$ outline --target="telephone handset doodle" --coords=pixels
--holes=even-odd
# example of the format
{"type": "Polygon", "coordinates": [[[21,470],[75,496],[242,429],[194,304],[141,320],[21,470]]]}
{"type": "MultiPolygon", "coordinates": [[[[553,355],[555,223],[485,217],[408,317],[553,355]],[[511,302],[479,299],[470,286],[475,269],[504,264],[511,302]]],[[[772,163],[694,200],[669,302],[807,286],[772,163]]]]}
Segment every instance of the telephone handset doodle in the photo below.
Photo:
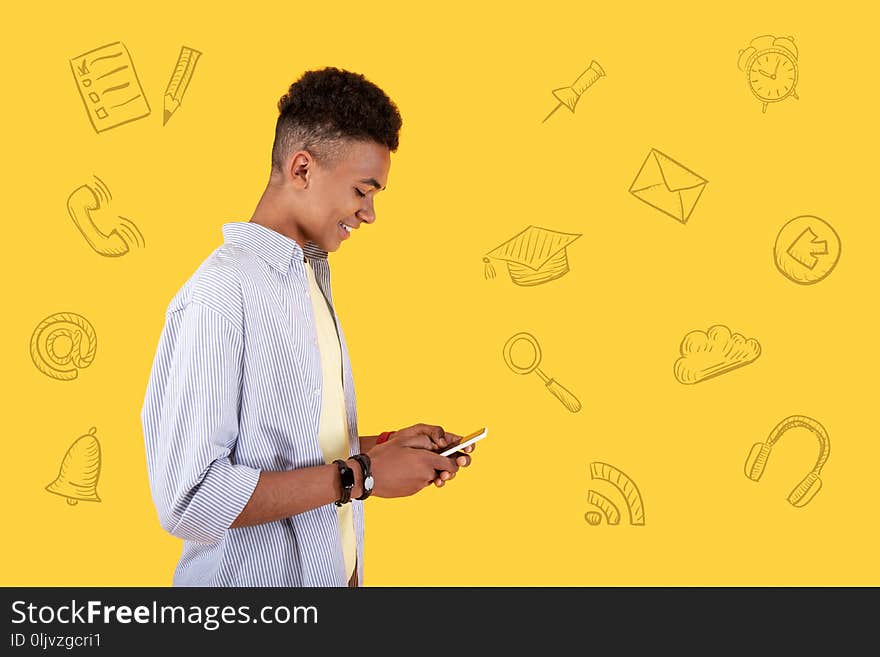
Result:
{"type": "Polygon", "coordinates": [[[118,257],[126,254],[132,244],[144,247],[144,239],[136,225],[124,217],[118,217],[119,223],[108,233],[101,231],[93,220],[91,213],[100,210],[112,197],[106,185],[95,175],[97,182],[94,186],[83,185],[75,189],[68,198],[67,203],[68,211],[76,226],[91,247],[99,254],[110,257],[118,257]]]}

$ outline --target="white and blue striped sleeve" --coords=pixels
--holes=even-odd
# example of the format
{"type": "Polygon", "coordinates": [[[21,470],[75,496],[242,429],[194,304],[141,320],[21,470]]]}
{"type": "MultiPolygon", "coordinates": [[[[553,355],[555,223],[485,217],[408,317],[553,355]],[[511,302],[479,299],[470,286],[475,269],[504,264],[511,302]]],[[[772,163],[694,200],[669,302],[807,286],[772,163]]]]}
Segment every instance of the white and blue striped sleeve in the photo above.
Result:
{"type": "Polygon", "coordinates": [[[154,362],[142,415],[151,490],[163,528],[179,538],[206,543],[219,542],[249,500],[258,482],[260,470],[233,462],[238,438],[243,340],[241,330],[217,310],[196,301],[190,301],[185,307],[168,314],[154,362]]]}

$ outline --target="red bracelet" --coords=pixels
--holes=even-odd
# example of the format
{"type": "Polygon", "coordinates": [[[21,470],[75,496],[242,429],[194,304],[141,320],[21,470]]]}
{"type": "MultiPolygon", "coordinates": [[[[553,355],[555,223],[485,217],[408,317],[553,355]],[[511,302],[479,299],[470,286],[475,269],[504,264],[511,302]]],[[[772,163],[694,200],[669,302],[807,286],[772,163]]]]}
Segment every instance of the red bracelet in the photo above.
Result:
{"type": "Polygon", "coordinates": [[[381,444],[388,441],[389,438],[392,433],[395,433],[392,431],[385,431],[387,432],[382,432],[377,439],[376,444],[381,444]]]}

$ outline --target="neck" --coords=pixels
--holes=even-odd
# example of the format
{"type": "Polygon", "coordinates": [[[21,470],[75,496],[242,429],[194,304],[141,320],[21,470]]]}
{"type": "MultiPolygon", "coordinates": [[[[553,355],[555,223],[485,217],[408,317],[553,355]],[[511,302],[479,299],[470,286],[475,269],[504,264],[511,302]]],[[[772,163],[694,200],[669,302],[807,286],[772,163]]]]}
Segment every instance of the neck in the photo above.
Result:
{"type": "Polygon", "coordinates": [[[289,208],[281,202],[279,191],[275,188],[270,181],[263,193],[253,213],[250,222],[262,225],[294,240],[304,249],[307,239],[300,228],[291,217],[289,208]]]}

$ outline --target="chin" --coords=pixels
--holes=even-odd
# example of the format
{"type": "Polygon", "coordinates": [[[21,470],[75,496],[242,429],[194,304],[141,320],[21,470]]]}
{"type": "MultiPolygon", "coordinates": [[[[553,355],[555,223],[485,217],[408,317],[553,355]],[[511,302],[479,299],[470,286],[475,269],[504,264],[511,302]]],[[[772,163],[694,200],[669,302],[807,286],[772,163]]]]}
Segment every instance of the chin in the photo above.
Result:
{"type": "Polygon", "coordinates": [[[324,239],[308,239],[308,241],[315,245],[322,250],[328,253],[338,250],[341,244],[341,241],[337,240],[336,241],[324,239]]]}

